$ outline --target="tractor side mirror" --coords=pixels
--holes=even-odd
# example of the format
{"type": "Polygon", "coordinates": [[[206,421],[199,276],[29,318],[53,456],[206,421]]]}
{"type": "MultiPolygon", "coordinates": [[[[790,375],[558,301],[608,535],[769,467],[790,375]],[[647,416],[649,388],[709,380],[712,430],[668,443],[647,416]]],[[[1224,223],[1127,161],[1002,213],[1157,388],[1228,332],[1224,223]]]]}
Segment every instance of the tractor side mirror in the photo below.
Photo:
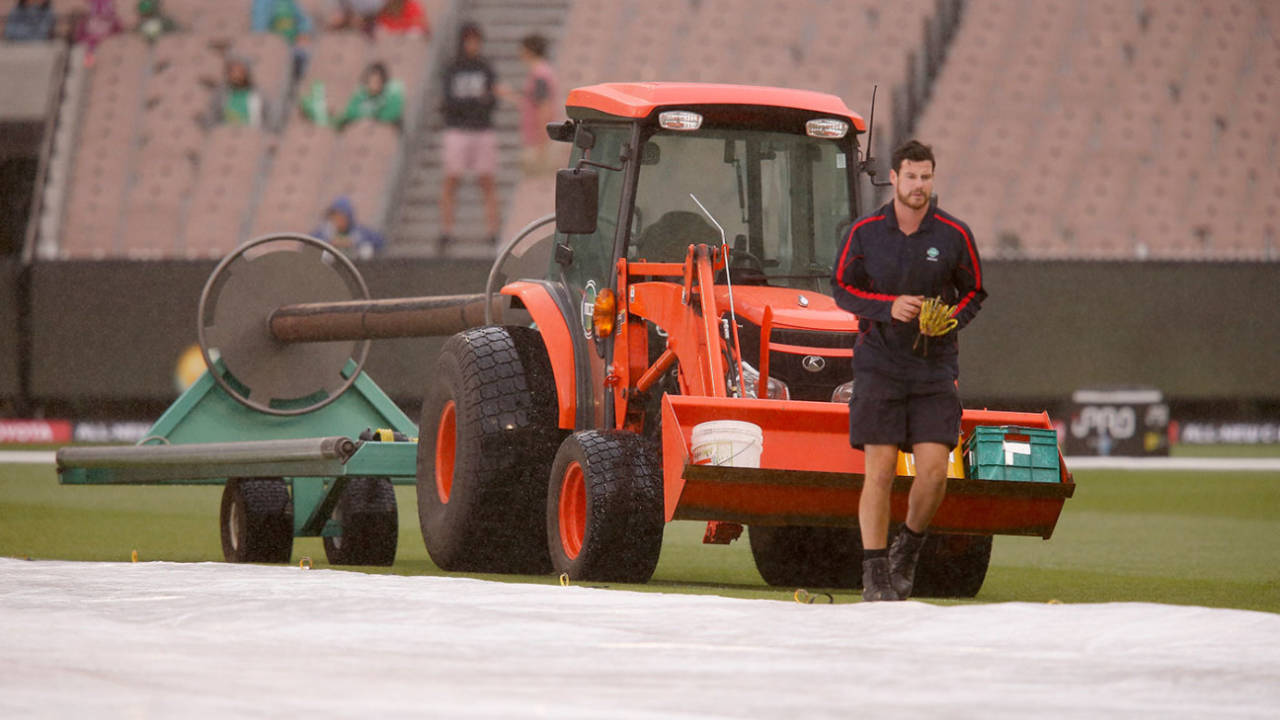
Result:
{"type": "Polygon", "coordinates": [[[574,138],[576,126],[572,120],[566,120],[562,122],[550,123],[546,124],[546,131],[549,138],[554,141],[561,142],[571,142],[574,138]]]}
{"type": "Polygon", "coordinates": [[[594,234],[597,228],[598,200],[598,173],[591,168],[560,169],[556,176],[556,227],[558,232],[568,234],[594,234]]]}

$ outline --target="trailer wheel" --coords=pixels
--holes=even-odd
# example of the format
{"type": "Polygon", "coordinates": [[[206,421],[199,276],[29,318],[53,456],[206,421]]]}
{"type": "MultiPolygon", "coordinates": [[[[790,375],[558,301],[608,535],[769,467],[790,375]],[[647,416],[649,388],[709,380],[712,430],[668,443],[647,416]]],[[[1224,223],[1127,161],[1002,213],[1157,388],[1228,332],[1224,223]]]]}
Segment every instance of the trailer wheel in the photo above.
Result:
{"type": "Polygon", "coordinates": [[[858,528],[805,527],[795,526],[776,527],[753,525],[749,527],[749,544],[759,573],[768,585],[796,588],[800,587],[861,588],[862,545],[858,528]]]}
{"type": "Polygon", "coordinates": [[[286,563],[291,559],[293,540],[293,504],[284,480],[277,478],[230,478],[224,487],[220,515],[221,539],[224,557],[227,562],[286,563]]]}
{"type": "Polygon", "coordinates": [[[596,581],[642,583],[649,581],[659,560],[664,527],[662,478],[656,449],[638,434],[619,430],[575,432],[562,442],[553,462],[546,500],[546,539],[554,570],[576,581],[596,581]]]}
{"type": "Polygon", "coordinates": [[[398,533],[398,515],[394,487],[388,477],[357,477],[348,479],[333,514],[342,526],[342,535],[324,538],[325,553],[329,563],[335,565],[391,566],[395,561],[398,533]]]}
{"type": "Polygon", "coordinates": [[[922,548],[912,593],[914,597],[975,597],[982,587],[989,564],[993,541],[991,536],[948,534],[930,534],[922,548]]]}
{"type": "Polygon", "coordinates": [[[565,433],[559,429],[554,379],[546,351],[538,331],[519,327],[481,327],[462,332],[447,340],[434,370],[434,381],[424,402],[418,456],[417,491],[418,511],[424,543],[433,561],[443,570],[540,574],[550,570],[543,520],[546,481],[554,454],[565,433]]]}

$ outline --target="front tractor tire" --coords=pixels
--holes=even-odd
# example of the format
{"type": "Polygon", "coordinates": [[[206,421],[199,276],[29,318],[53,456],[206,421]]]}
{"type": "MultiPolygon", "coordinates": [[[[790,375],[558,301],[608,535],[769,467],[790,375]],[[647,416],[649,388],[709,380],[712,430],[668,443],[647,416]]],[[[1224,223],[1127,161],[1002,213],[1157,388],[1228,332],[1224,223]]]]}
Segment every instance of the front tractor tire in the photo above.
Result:
{"type": "Polygon", "coordinates": [[[554,459],[546,501],[546,540],[554,570],[575,581],[645,583],[651,578],[659,559],[664,527],[662,475],[654,447],[637,434],[619,430],[599,431],[593,430],[574,433],[563,441],[554,459]]]}
{"type": "Polygon", "coordinates": [[[749,529],[749,543],[757,569],[767,584],[774,586],[793,588],[862,588],[862,540],[858,528],[785,526],[779,527],[752,525],[749,529]]]}
{"type": "Polygon", "coordinates": [[[554,379],[545,347],[538,332],[528,328],[490,326],[463,331],[447,340],[434,369],[434,380],[424,402],[417,462],[417,503],[422,535],[429,554],[437,566],[446,571],[540,574],[550,571],[543,517],[547,476],[556,450],[565,433],[559,429],[554,379]]]}
{"type": "Polygon", "coordinates": [[[236,563],[289,563],[292,554],[294,513],[292,500],[284,480],[277,478],[230,478],[224,487],[220,515],[221,541],[225,561],[236,563]]]}

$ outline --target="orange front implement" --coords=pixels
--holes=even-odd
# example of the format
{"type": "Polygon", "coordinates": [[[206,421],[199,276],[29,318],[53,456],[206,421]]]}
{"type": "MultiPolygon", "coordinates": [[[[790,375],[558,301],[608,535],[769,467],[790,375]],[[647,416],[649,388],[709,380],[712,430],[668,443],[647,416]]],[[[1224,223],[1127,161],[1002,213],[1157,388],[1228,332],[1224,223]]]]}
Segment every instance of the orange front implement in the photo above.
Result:
{"type": "MultiPolygon", "coordinates": [[[[719,521],[766,525],[855,526],[863,475],[863,454],[848,445],[848,405],[832,403],[666,395],[662,407],[663,461],[666,519],[719,521]],[[741,420],[761,426],[764,439],[759,469],[691,464],[692,427],[710,420],[741,420]]],[[[1008,482],[959,478],[949,480],[947,497],[935,517],[932,529],[938,532],[1027,535],[1050,538],[1066,498],[1072,496],[1075,487],[1064,469],[1059,483],[1008,482]]],[[[967,435],[975,425],[1008,425],[1051,427],[1046,414],[970,410],[964,412],[963,432],[967,435]]],[[[894,482],[891,509],[893,522],[904,521],[911,478],[900,476],[894,482]]]]}

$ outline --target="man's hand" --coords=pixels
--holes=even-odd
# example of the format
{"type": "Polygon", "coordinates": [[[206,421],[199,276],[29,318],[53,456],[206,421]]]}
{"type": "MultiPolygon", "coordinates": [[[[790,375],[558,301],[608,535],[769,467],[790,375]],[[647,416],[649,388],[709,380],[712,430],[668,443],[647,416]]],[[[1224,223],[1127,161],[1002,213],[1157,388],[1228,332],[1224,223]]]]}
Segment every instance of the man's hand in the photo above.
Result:
{"type": "Polygon", "coordinates": [[[924,299],[923,296],[900,295],[895,298],[892,304],[891,313],[892,318],[900,322],[909,322],[917,317],[919,313],[924,299]]]}

